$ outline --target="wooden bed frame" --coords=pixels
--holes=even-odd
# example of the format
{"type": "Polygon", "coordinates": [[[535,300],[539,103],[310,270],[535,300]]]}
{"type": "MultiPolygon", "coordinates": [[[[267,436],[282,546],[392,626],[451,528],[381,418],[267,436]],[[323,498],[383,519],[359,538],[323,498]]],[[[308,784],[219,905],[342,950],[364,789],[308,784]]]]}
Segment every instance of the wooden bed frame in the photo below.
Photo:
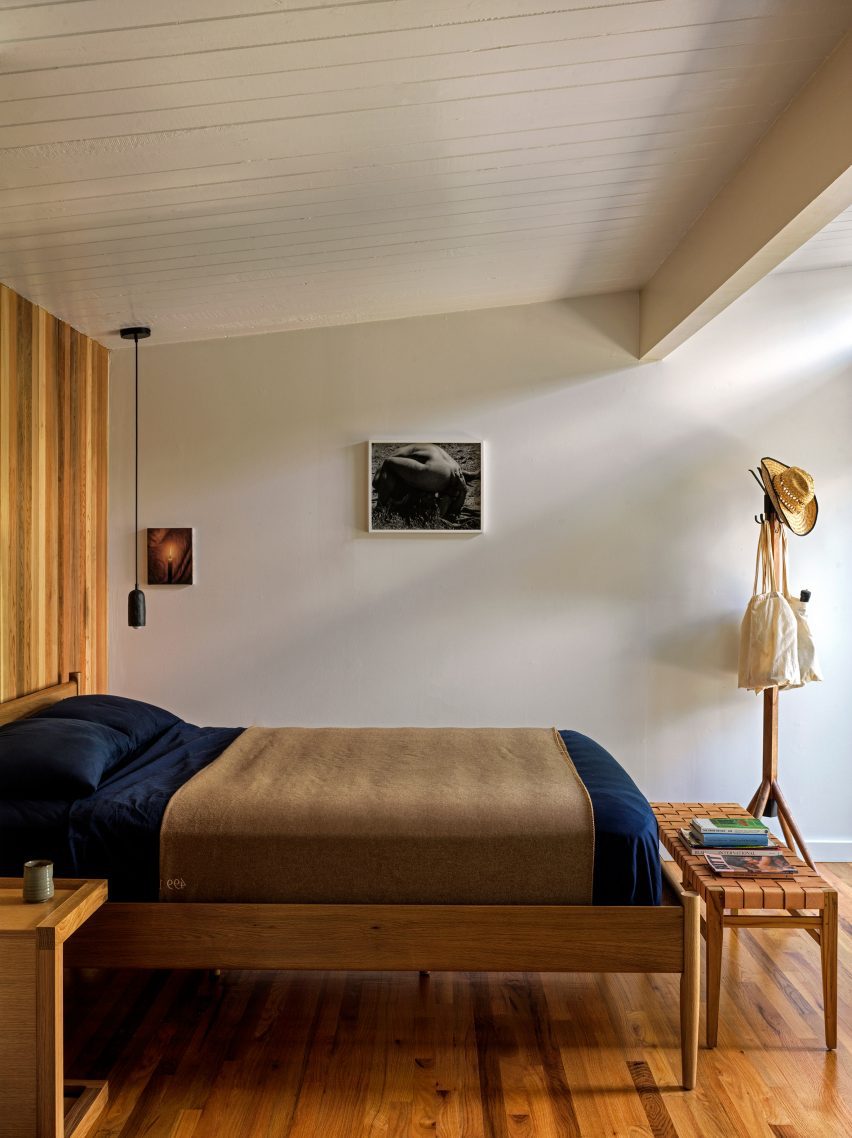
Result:
{"type": "MultiPolygon", "coordinates": [[[[685,890],[664,861],[665,900],[661,906],[407,905],[148,903],[106,903],[66,945],[66,965],[76,967],[175,969],[261,969],[612,972],[680,973],[680,1034],[683,1087],[690,1090],[696,1083],[700,973],[700,915],[698,895],[685,890]]],[[[0,724],[22,718],[78,692],[78,676],[73,673],[67,682],[0,704],[0,724]]]]}

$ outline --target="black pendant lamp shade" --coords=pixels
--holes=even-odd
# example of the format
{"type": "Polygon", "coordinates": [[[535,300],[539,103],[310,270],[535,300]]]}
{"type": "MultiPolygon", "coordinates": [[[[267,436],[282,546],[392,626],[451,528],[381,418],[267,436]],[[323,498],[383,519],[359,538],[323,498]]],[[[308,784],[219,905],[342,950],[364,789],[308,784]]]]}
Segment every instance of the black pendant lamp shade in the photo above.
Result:
{"type": "Polygon", "coordinates": [[[121,338],[134,341],[135,350],[134,387],[134,442],[135,464],[135,487],[134,498],[135,506],[133,540],[133,548],[135,575],[135,587],[128,595],[128,625],[133,628],[145,627],[146,621],[146,612],[145,595],[139,587],[138,576],[138,500],[139,496],[138,465],[138,344],[139,340],[149,338],[152,332],[148,326],[122,328],[120,332],[121,338]]]}
{"type": "Polygon", "coordinates": [[[131,628],[140,628],[145,626],[146,622],[146,606],[145,595],[143,591],[136,586],[128,595],[128,623],[131,628]]]}

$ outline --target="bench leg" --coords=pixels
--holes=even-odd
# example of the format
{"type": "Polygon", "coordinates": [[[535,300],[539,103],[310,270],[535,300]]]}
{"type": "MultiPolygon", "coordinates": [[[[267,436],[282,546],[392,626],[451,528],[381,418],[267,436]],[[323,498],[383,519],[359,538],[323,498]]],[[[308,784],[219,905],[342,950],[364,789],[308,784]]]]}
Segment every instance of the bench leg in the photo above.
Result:
{"type": "Polygon", "coordinates": [[[838,914],[837,893],[827,892],[825,896],[825,904],[822,914],[822,923],[820,931],[820,943],[823,991],[825,1035],[827,1049],[835,1049],[837,1045],[837,1003],[838,935],[838,914]]]}
{"type": "Polygon", "coordinates": [[[708,889],[706,893],[706,956],[707,960],[706,981],[706,1040],[708,1048],[713,1048],[717,1045],[721,976],[721,969],[723,934],[723,918],[722,895],[718,890],[708,889]]]}
{"type": "Polygon", "coordinates": [[[684,959],[680,985],[680,1009],[682,1084],[685,1090],[692,1090],[696,1084],[700,1001],[700,901],[697,894],[685,893],[681,899],[684,910],[684,959]]]}

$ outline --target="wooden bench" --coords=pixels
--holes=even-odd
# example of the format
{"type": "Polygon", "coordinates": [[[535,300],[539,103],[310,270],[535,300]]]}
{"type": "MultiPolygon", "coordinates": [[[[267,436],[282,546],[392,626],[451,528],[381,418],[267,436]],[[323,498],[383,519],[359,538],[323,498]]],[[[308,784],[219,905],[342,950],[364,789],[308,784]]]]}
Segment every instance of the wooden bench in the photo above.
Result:
{"type": "Polygon", "coordinates": [[[717,1043],[721,974],[721,959],[724,928],[802,928],[820,945],[822,972],[826,1047],[833,1050],[837,1044],[838,907],[836,891],[787,847],[781,846],[789,860],[800,868],[796,875],[784,879],[719,877],[713,872],[700,854],[688,851],[679,834],[695,816],[751,816],[741,805],[734,803],[652,803],[657,819],[662,843],[682,872],[684,888],[697,892],[703,902],[705,912],[701,925],[706,944],[707,1001],[706,1040],[709,1049],[717,1043]]]}

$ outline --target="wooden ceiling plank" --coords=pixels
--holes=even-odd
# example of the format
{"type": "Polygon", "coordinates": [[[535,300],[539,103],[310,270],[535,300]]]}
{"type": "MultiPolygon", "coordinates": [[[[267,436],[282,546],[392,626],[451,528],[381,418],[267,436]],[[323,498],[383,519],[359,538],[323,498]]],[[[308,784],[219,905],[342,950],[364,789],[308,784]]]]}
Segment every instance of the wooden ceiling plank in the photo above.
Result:
{"type": "Polygon", "coordinates": [[[662,359],[781,262],[852,203],[852,35],[848,35],[775,122],[740,169],[731,178],[641,291],[640,359],[662,359]]]}
{"type": "MultiPolygon", "coordinates": [[[[269,223],[232,236],[221,236],[201,230],[199,240],[177,244],[172,240],[153,241],[143,240],[134,245],[119,241],[100,243],[99,252],[75,252],[76,246],[44,247],[11,253],[0,264],[0,273],[27,273],[30,280],[35,281],[43,268],[47,277],[58,279],[70,272],[95,267],[121,267],[123,271],[138,265],[159,261],[164,256],[189,260],[194,257],[259,248],[269,249],[278,246],[293,246],[293,236],[303,236],[304,232],[269,223]]],[[[678,199],[649,191],[642,195],[626,194],[604,201],[595,196],[579,201],[570,212],[559,213],[566,227],[582,226],[592,221],[631,217],[638,222],[664,214],[670,225],[680,217],[687,218],[686,208],[678,199]]],[[[312,244],[311,240],[297,244],[312,244]]],[[[321,228],[318,233],[329,231],[321,228]]]]}
{"type": "MultiPolygon", "coordinates": [[[[405,226],[409,218],[445,216],[440,210],[421,209],[418,214],[398,213],[396,218],[355,217],[340,225],[332,223],[330,214],[321,224],[310,226],[308,217],[282,218],[273,211],[244,211],[244,216],[221,214],[219,224],[209,221],[179,229],[161,228],[155,232],[144,227],[124,227],[118,234],[112,225],[100,233],[82,234],[73,229],[52,233],[33,233],[9,240],[0,257],[0,271],[14,264],[25,264],[31,259],[47,260],[58,268],[67,263],[82,263],[87,258],[96,264],[105,257],[128,256],[168,249],[174,254],[202,247],[226,247],[238,241],[262,241],[271,236],[291,236],[336,228],[359,229],[385,219],[405,226]]],[[[560,203],[565,206],[560,212],[566,222],[588,220],[616,211],[632,208],[673,213],[686,225],[692,214],[690,203],[684,202],[677,187],[660,189],[659,182],[649,181],[641,187],[627,182],[603,195],[595,185],[564,190],[560,203]]],[[[475,206],[469,206],[457,216],[476,212],[475,206]]],[[[454,212],[446,210],[448,220],[454,212]]]]}
{"type": "Polygon", "coordinates": [[[4,204],[85,196],[97,191],[123,193],[276,178],[339,176],[339,180],[376,178],[377,172],[430,172],[459,164],[482,162],[492,168],[510,164],[525,164],[525,157],[580,160],[598,156],[680,150],[686,146],[737,147],[753,138],[756,122],[742,116],[729,121],[707,121],[688,125],[648,124],[645,129],[608,124],[598,131],[598,137],[588,137],[588,131],[570,127],[551,127],[520,131],[496,131],[439,139],[395,140],[393,144],[361,147],[356,155],[346,151],[294,152],[288,155],[241,153],[235,160],[194,164],[185,160],[176,167],[163,166],[150,154],[136,155],[133,151],[98,162],[98,175],[93,178],[91,161],[85,165],[81,154],[62,165],[63,176],[57,179],[58,169],[15,152],[14,159],[3,168],[5,188],[0,191],[4,204]]]}
{"type": "Polygon", "coordinates": [[[108,334],[133,311],[176,338],[352,319],[499,303],[516,303],[640,284],[739,165],[841,35],[849,0],[650,0],[566,0],[556,6],[540,0],[253,0],[146,0],[86,0],[45,5],[0,2],[7,39],[0,62],[0,208],[0,276],[68,319],[84,318],[87,332],[108,334]]]}
{"type": "MultiPolygon", "coordinates": [[[[195,242],[184,240],[175,242],[175,250],[212,239],[260,235],[273,223],[280,234],[288,233],[298,237],[312,233],[374,230],[383,225],[410,227],[427,218],[451,225],[457,217],[482,221],[491,216],[510,216],[523,210],[532,216],[556,211],[567,223],[573,222],[570,206],[575,199],[556,191],[547,191],[536,204],[523,200],[524,195],[505,196],[498,205],[486,205],[487,197],[456,202],[466,208],[449,208],[448,202],[425,203],[419,207],[405,206],[342,211],[315,209],[313,216],[306,216],[304,212],[278,208],[242,211],[242,215],[225,213],[204,216],[194,215],[172,220],[117,224],[91,227],[84,242],[80,240],[80,230],[64,231],[68,236],[79,238],[73,244],[91,246],[103,241],[120,241],[124,249],[133,238],[146,249],[152,236],[193,237],[195,242]]],[[[44,233],[6,239],[7,258],[11,258],[13,250],[43,248],[44,233]]],[[[640,179],[649,190],[657,188],[676,197],[677,183],[666,179],[640,179]]],[[[601,187],[589,187],[598,192],[580,200],[599,202],[601,212],[608,208],[606,196],[601,193],[601,187]]],[[[587,225],[595,214],[594,209],[585,208],[577,219],[587,225]]],[[[69,249],[72,243],[58,241],[53,247],[69,249]]],[[[62,230],[51,235],[62,238],[62,230]]]]}
{"type": "MultiPolygon", "coordinates": [[[[195,281],[199,290],[216,287],[214,281],[237,276],[269,279],[297,275],[319,278],[327,268],[335,270],[342,265],[356,266],[360,264],[378,266],[384,262],[402,261],[414,276],[433,255],[438,259],[492,254],[499,248],[501,257],[527,252],[537,242],[543,245],[550,243],[550,255],[560,254],[567,263],[576,249],[581,252],[589,247],[588,239],[561,233],[558,224],[518,229],[496,230],[487,234],[469,234],[470,239],[461,245],[448,236],[437,235],[420,239],[401,239],[383,244],[378,251],[373,245],[351,243],[325,252],[321,250],[307,261],[300,261],[298,256],[270,259],[269,264],[221,265],[222,272],[214,273],[210,267],[202,276],[182,269],[166,270],[155,279],[148,280],[142,275],[133,279],[92,286],[84,281],[79,288],[64,281],[58,286],[64,298],[106,295],[111,291],[139,293],[159,289],[164,297],[184,282],[189,288],[195,281]],[[416,260],[411,259],[412,249],[418,253],[416,260]],[[345,257],[345,250],[351,250],[351,257],[345,257]]],[[[610,245],[614,251],[626,250],[628,260],[635,248],[637,256],[665,226],[665,218],[659,218],[639,235],[634,228],[624,234],[616,228],[598,234],[592,244],[596,258],[610,245]]]]}
{"type": "Polygon", "coordinates": [[[304,44],[279,43],[184,54],[179,56],[108,63],[98,59],[61,68],[44,68],[0,76],[0,102],[146,88],[202,89],[205,82],[251,80],[284,72],[304,75],[316,70],[338,84],[357,69],[409,68],[420,65],[437,69],[470,66],[473,52],[482,70],[548,65],[549,60],[559,64],[592,65],[651,56],[662,58],[689,52],[703,69],[729,52],[762,58],[763,53],[809,52],[821,59],[844,30],[846,14],[838,1],[834,20],[830,12],[793,9],[780,21],[778,16],[725,20],[674,27],[642,27],[626,33],[568,38],[570,14],[555,13],[514,22],[511,37],[503,33],[500,43],[483,44],[481,24],[454,27],[451,39],[442,27],[370,36],[352,36],[318,42],[307,55],[304,44]]]}
{"type": "MultiPolygon", "coordinates": [[[[292,252],[281,250],[277,256],[268,258],[269,266],[286,268],[291,261],[296,262],[302,270],[310,272],[327,261],[336,265],[343,259],[341,255],[351,250],[355,256],[366,256],[376,263],[385,257],[409,256],[416,251],[415,270],[425,250],[436,249],[459,255],[476,248],[491,249],[500,244],[521,244],[544,240],[556,244],[566,254],[575,245],[593,244],[596,248],[608,240],[627,250],[637,241],[649,241],[649,234],[664,230],[666,218],[662,216],[649,220],[640,235],[632,218],[616,222],[591,235],[586,231],[572,234],[570,227],[557,221],[528,225],[494,225],[486,231],[473,230],[454,234],[444,230],[421,234],[404,232],[383,234],[386,240],[377,240],[375,235],[313,241],[308,247],[295,247],[292,252]]],[[[201,275],[191,263],[148,273],[144,271],[129,276],[118,273],[114,281],[98,280],[91,282],[79,277],[80,288],[74,278],[57,282],[68,297],[80,291],[105,293],[111,288],[124,289],[142,287],[148,283],[165,291],[169,282],[176,280],[197,280],[201,288],[213,278],[213,261],[201,275]]],[[[248,266],[256,265],[264,258],[250,257],[243,261],[248,266]]],[[[220,263],[227,272],[233,271],[233,266],[225,259],[220,263]]],[[[23,282],[28,284],[30,277],[24,274],[23,282]]]]}
{"type": "Polygon", "coordinates": [[[233,160],[260,151],[274,151],[287,145],[305,152],[312,142],[318,151],[338,150],[358,153],[358,138],[366,136],[373,144],[392,145],[402,139],[431,134],[435,138],[483,134],[493,130],[494,123],[509,114],[519,132],[558,128],[571,138],[590,138],[607,132],[613,124],[640,132],[666,127],[702,129],[708,125],[733,124],[743,117],[751,117],[754,123],[770,122],[776,108],[770,105],[751,115],[735,105],[720,104],[711,95],[705,100],[696,99],[693,108],[670,110],[659,106],[613,105],[609,107],[584,108],[585,114],[561,100],[527,96],[504,100],[496,99],[478,100],[464,105],[453,103],[424,107],[376,109],[327,117],[212,127],[196,132],[190,141],[185,131],[90,139],[24,147],[0,153],[0,164],[13,172],[20,162],[34,168],[51,163],[55,169],[91,169],[94,163],[106,173],[116,170],[126,171],[130,163],[141,164],[147,156],[164,166],[190,161],[196,166],[226,155],[233,160]]]}
{"type": "MultiPolygon", "coordinates": [[[[4,47],[4,73],[146,59],[151,60],[274,43],[302,43],[308,51],[314,43],[351,37],[364,37],[441,27],[446,39],[452,39],[460,28],[475,26],[477,45],[483,47],[514,41],[525,20],[545,16],[552,27],[557,27],[556,15],[563,16],[561,37],[572,38],[630,33],[655,28],[703,26],[722,18],[755,18],[771,15],[780,29],[789,15],[802,13],[800,0],[749,0],[748,16],[743,16],[743,5],[727,0],[708,9],[707,0],[650,0],[644,3],[603,3],[599,0],[575,1],[553,14],[543,2],[524,4],[514,0],[481,0],[463,5],[451,0],[386,0],[377,3],[273,12],[230,19],[185,21],[176,18],[173,3],[169,20],[115,29],[116,12],[145,13],[150,7],[104,0],[107,13],[88,31],[15,38],[11,29],[4,47]]],[[[843,0],[809,0],[808,9],[814,19],[843,19],[843,0]]]]}
{"type": "MultiPolygon", "coordinates": [[[[18,0],[3,0],[0,9],[10,13],[4,21],[10,39],[33,38],[51,38],[55,36],[99,32],[105,27],[131,29],[174,22],[176,15],[175,5],[167,0],[146,0],[145,5],[118,3],[114,0],[77,0],[73,3],[58,1],[36,4],[23,4],[18,0]]],[[[281,0],[276,4],[256,2],[250,11],[244,0],[180,0],[180,20],[188,22],[203,22],[286,10],[297,7],[303,10],[339,7],[340,0],[281,0]]]]}
{"type": "Polygon", "coordinates": [[[243,204],[237,208],[233,198],[194,201],[144,208],[123,205],[118,208],[33,215],[29,213],[18,219],[10,218],[8,238],[13,238],[12,223],[25,235],[39,222],[39,236],[69,231],[65,229],[50,229],[47,222],[62,226],[75,225],[74,232],[95,236],[99,230],[143,223],[147,226],[187,223],[192,229],[217,225],[220,218],[227,218],[227,224],[239,224],[244,216],[250,221],[273,217],[302,223],[304,219],[392,217],[434,206],[444,217],[451,206],[453,214],[509,208],[519,205],[566,204],[594,196],[601,203],[624,190],[632,195],[645,194],[657,188],[676,194],[683,182],[703,177],[701,165],[684,164],[673,170],[668,166],[623,168],[517,181],[429,185],[381,193],[366,188],[360,195],[336,196],[334,190],[322,195],[305,191],[299,200],[281,200],[278,195],[248,195],[237,200],[243,204]],[[595,190],[595,194],[577,194],[577,190],[595,190]],[[83,219],[95,223],[87,226],[83,219]]]}
{"type": "Polygon", "coordinates": [[[797,69],[808,75],[830,50],[836,38],[833,33],[824,32],[799,40],[781,40],[762,45],[757,62],[753,43],[714,49],[690,49],[592,62],[571,62],[564,59],[564,44],[555,43],[475,54],[457,52],[396,61],[382,60],[336,68],[291,69],[190,82],[156,83],[112,89],[8,99],[0,102],[0,126],[75,121],[102,115],[105,93],[120,114],[137,114],[223,105],[246,105],[265,100],[389,88],[398,97],[403,90],[413,100],[424,85],[440,83],[442,94],[477,97],[489,90],[509,91],[658,80],[666,76],[686,78],[700,75],[705,83],[721,78],[744,87],[753,85],[760,73],[797,69]]]}
{"type": "Polygon", "coordinates": [[[674,105],[684,112],[702,109],[711,97],[718,107],[740,111],[755,108],[771,116],[812,72],[816,59],[729,71],[665,74],[573,86],[560,69],[423,84],[407,89],[384,87],[341,90],[169,108],[164,110],[114,111],[88,116],[0,125],[0,149],[120,139],[125,147],[129,139],[180,132],[184,146],[193,146],[192,134],[262,122],[268,131],[284,123],[288,131],[293,121],[340,117],[347,119],[350,136],[357,138],[375,115],[385,114],[402,134],[419,127],[425,116],[450,115],[455,122],[461,108],[465,121],[481,121],[484,116],[534,122],[540,117],[546,122],[605,121],[629,108],[631,118],[663,113],[674,105]]]}
{"type": "Polygon", "coordinates": [[[311,204],[316,201],[352,202],[363,201],[366,194],[400,202],[425,191],[440,192],[479,189],[497,194],[576,185],[576,177],[620,173],[622,181],[638,175],[677,169],[698,169],[721,159],[720,149],[704,146],[676,151],[613,155],[598,159],[566,161],[542,160],[492,167],[455,164],[459,168],[393,177],[390,170],[381,171],[384,176],[342,178],[339,174],[235,181],[134,192],[92,194],[9,205],[10,196],[0,195],[0,207],[9,222],[81,217],[91,214],[113,216],[125,211],[141,211],[150,217],[154,212],[178,208],[192,208],[230,202],[311,204]]]}

